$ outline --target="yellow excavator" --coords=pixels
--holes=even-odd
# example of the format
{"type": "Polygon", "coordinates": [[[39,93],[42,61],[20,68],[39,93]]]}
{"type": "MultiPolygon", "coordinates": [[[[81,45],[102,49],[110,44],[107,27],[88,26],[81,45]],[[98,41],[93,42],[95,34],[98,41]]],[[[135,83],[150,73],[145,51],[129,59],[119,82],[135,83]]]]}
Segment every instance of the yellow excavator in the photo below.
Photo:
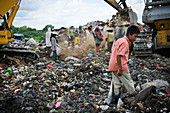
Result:
{"type": "Polygon", "coordinates": [[[7,55],[11,57],[16,56],[20,56],[26,59],[32,59],[37,60],[39,59],[39,55],[32,51],[28,50],[24,48],[18,47],[10,47],[9,44],[10,43],[13,41],[13,36],[11,26],[14,19],[19,8],[21,1],[22,0],[0,0],[0,62],[5,54],[6,55],[7,55]]]}

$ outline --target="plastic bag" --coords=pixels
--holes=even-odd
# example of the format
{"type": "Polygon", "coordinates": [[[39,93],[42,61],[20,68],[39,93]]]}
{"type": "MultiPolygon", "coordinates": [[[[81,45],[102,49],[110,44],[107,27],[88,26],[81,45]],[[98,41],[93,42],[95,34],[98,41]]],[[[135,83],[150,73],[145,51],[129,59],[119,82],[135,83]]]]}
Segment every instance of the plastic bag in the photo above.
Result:
{"type": "Polygon", "coordinates": [[[152,42],[148,42],[147,45],[148,48],[151,48],[152,46],[152,42]]]}
{"type": "Polygon", "coordinates": [[[66,56],[65,61],[71,60],[74,60],[79,62],[80,60],[77,58],[70,56],[71,57],[67,57],[66,56]]]}
{"type": "Polygon", "coordinates": [[[38,45],[38,43],[32,38],[31,38],[25,43],[28,45],[38,45]]]}
{"type": "Polygon", "coordinates": [[[109,49],[108,48],[108,42],[106,40],[105,45],[105,50],[109,49]]]}
{"type": "Polygon", "coordinates": [[[112,101],[114,96],[114,92],[113,91],[114,87],[112,83],[112,80],[111,83],[110,89],[108,94],[108,98],[106,98],[104,102],[108,104],[110,104],[112,101]]]}
{"type": "Polygon", "coordinates": [[[53,55],[53,50],[50,55],[51,58],[53,55]]]}
{"type": "MultiPolygon", "coordinates": [[[[58,47],[57,48],[57,55],[60,55],[62,49],[58,47]]],[[[54,56],[53,55],[53,50],[50,54],[50,57],[54,56]]]]}
{"type": "Polygon", "coordinates": [[[153,85],[154,86],[156,86],[156,88],[164,88],[162,87],[167,88],[169,87],[169,83],[167,81],[163,81],[163,80],[158,79],[151,82],[148,82],[142,85],[142,89],[145,89],[153,85]]]}
{"type": "Polygon", "coordinates": [[[75,40],[74,45],[80,45],[80,41],[79,37],[75,37],[75,40]]]}
{"type": "Polygon", "coordinates": [[[59,45],[57,48],[57,55],[60,55],[61,51],[62,51],[62,49],[59,45]]]}
{"type": "Polygon", "coordinates": [[[121,99],[121,98],[118,99],[117,108],[120,108],[124,103],[121,99]]]}

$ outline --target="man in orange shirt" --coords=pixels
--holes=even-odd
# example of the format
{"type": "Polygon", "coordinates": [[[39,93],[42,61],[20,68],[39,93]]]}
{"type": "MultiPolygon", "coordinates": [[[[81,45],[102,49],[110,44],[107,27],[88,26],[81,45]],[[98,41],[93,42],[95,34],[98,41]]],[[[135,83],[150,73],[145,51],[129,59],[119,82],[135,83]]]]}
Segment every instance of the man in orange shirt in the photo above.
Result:
{"type": "MultiPolygon", "coordinates": [[[[127,31],[127,36],[125,36],[116,41],[113,47],[110,59],[109,66],[109,70],[112,71],[113,71],[112,76],[112,84],[114,84],[114,96],[116,105],[119,98],[120,94],[120,90],[122,83],[128,92],[131,94],[135,93],[135,89],[134,86],[133,81],[130,75],[127,63],[128,62],[129,50],[129,45],[130,41],[133,42],[137,39],[136,38],[140,32],[139,28],[137,26],[133,25],[129,27],[127,31]]],[[[111,102],[106,102],[109,103],[111,102]]],[[[110,92],[109,93],[110,95],[110,92]]]]}

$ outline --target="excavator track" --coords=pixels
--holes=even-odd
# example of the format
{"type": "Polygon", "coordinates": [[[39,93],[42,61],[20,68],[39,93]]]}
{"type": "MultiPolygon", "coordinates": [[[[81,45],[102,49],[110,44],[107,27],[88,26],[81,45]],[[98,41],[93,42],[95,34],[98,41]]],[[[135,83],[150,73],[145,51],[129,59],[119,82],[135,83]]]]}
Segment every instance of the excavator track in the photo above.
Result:
{"type": "Polygon", "coordinates": [[[152,49],[153,48],[149,45],[152,45],[152,33],[154,32],[141,32],[138,36],[135,42],[134,41],[133,53],[134,51],[134,56],[139,57],[151,57],[153,52],[152,49]]]}
{"type": "Polygon", "coordinates": [[[39,60],[39,55],[36,53],[30,50],[25,49],[27,48],[13,47],[7,47],[3,48],[0,48],[0,59],[1,57],[0,61],[2,59],[4,55],[6,55],[12,57],[18,56],[21,57],[26,61],[30,61],[33,60],[31,61],[39,60]]]}

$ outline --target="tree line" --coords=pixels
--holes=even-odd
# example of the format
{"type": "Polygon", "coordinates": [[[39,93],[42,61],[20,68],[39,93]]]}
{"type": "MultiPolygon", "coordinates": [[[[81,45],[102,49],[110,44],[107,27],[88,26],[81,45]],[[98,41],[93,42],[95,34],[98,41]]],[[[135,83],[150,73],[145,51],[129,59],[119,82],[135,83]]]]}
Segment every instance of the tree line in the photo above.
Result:
{"type": "Polygon", "coordinates": [[[22,27],[18,27],[12,26],[12,34],[22,34],[25,36],[22,38],[33,38],[38,42],[44,38],[45,38],[45,34],[48,29],[48,27],[54,28],[54,26],[50,24],[48,25],[46,25],[42,30],[38,30],[34,28],[27,27],[26,25],[22,27]]]}

